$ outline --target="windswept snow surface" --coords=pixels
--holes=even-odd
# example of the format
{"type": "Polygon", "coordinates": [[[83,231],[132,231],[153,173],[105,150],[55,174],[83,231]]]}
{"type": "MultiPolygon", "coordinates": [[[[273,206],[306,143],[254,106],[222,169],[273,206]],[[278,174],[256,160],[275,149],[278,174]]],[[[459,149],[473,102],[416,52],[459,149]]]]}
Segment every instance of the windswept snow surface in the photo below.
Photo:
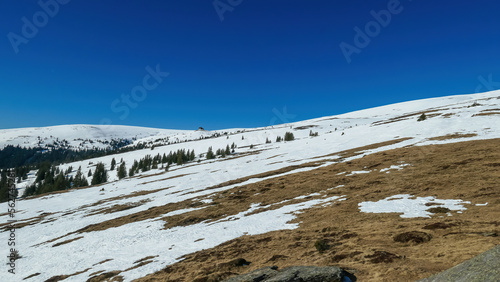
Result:
{"type": "Polygon", "coordinates": [[[459,200],[449,200],[437,199],[431,196],[427,197],[416,197],[406,194],[402,194],[389,197],[385,199],[375,202],[363,202],[358,204],[361,212],[368,213],[401,213],[400,217],[404,218],[425,217],[429,217],[433,214],[428,211],[430,208],[439,207],[447,208],[452,211],[462,211],[467,209],[462,204],[469,204],[472,202],[459,200]],[[430,206],[426,204],[433,204],[430,206]]]}
{"type": "MultiPolygon", "coordinates": [[[[158,217],[130,223],[101,231],[76,232],[90,225],[186,200],[210,203],[214,193],[284,175],[278,174],[264,178],[251,178],[241,183],[206,190],[206,188],[236,179],[315,161],[326,161],[323,166],[342,161],[347,161],[377,152],[414,145],[440,144],[463,141],[500,138],[500,95],[500,90],[478,94],[454,96],[407,102],[339,115],[286,124],[250,129],[238,129],[211,131],[175,131],[124,127],[98,135],[98,130],[67,130],[73,126],[37,129],[1,130],[0,144],[30,144],[42,131],[56,138],[70,140],[81,138],[138,138],[134,141],[159,145],[151,148],[59,165],[63,172],[72,166],[72,176],[80,166],[85,176],[99,162],[103,162],[108,170],[113,157],[119,163],[123,158],[128,170],[133,162],[147,155],[165,154],[180,149],[195,150],[197,157],[196,161],[181,166],[173,165],[167,173],[160,169],[144,172],[135,177],[118,180],[115,171],[109,171],[109,182],[100,186],[74,190],[37,198],[22,199],[17,201],[15,219],[22,223],[44,214],[42,222],[16,229],[16,247],[23,257],[16,264],[16,275],[0,272],[0,281],[20,281],[33,273],[42,273],[24,281],[43,281],[55,275],[67,275],[89,269],[64,281],[84,281],[94,272],[120,270],[127,281],[155,272],[177,261],[180,256],[208,248],[246,234],[258,234],[275,230],[296,228],[298,224],[289,222],[295,218],[294,213],[313,207],[346,200],[346,198],[329,198],[321,199],[299,198],[303,202],[285,205],[279,209],[250,214],[259,204],[248,206],[249,210],[215,222],[203,222],[187,226],[164,229],[164,217],[175,214],[191,212],[190,208],[166,212],[158,217]],[[364,151],[358,155],[343,159],[335,157],[336,152],[403,138],[408,140],[364,151]],[[237,145],[235,153],[223,159],[207,160],[198,154],[205,153],[211,145],[215,151],[233,143],[237,145]],[[151,263],[127,271],[137,260],[154,255],[151,263]],[[293,132],[296,140],[289,142],[275,142],[277,136],[282,136],[288,131],[293,132]],[[130,209],[109,213],[98,212],[116,205],[131,205],[130,209]],[[427,116],[426,121],[416,122],[423,111],[427,116]],[[78,238],[83,238],[54,247],[55,244],[78,238]],[[319,132],[317,137],[308,136],[310,131],[319,132]],[[453,134],[459,137],[434,139],[453,134]],[[139,191],[150,191],[150,194],[132,194],[139,191]],[[94,132],[86,137],[79,134],[90,131],[94,132]],[[167,136],[171,144],[164,143],[167,136]],[[273,142],[266,144],[266,137],[273,142]]],[[[428,216],[423,208],[426,202],[435,202],[454,210],[464,210],[461,200],[440,200],[429,197],[412,199],[410,195],[399,195],[399,199],[384,199],[387,212],[399,212],[406,216],[428,216]]],[[[383,210],[379,203],[366,202],[359,206],[368,211],[383,210]]],[[[305,167],[290,171],[285,174],[316,169],[318,167],[305,167]]],[[[24,187],[34,181],[33,176],[18,186],[24,187]]],[[[8,257],[8,248],[1,248],[0,256],[8,257]]],[[[2,213],[0,220],[5,223],[10,217],[2,213]]],[[[6,243],[10,232],[4,231],[2,237],[6,243]]],[[[400,163],[389,169],[406,169],[400,163]]]]}

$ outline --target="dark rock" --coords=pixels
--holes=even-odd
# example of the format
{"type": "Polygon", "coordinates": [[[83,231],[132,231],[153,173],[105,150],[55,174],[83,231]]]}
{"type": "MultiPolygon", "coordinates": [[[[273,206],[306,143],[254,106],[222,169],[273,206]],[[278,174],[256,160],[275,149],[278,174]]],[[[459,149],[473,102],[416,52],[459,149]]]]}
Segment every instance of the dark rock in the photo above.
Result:
{"type": "Polygon", "coordinates": [[[356,281],[355,276],[337,267],[329,266],[320,267],[312,266],[291,266],[278,271],[276,267],[267,267],[256,270],[249,273],[227,279],[226,282],[338,282],[356,281]]]}
{"type": "Polygon", "coordinates": [[[420,280],[420,282],[456,281],[458,282],[482,281],[500,281],[500,245],[499,245],[479,255],[456,266],[440,273],[425,279],[420,280]]]}

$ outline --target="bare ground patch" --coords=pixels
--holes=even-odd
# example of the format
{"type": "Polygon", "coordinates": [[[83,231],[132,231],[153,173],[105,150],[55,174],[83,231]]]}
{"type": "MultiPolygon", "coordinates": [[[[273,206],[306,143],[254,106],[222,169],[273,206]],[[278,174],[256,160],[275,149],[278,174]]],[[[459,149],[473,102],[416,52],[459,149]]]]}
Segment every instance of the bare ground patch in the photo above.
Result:
{"type": "MultiPolygon", "coordinates": [[[[182,261],[135,281],[206,281],[212,277],[226,278],[241,273],[245,273],[265,266],[276,265],[281,268],[296,265],[337,265],[353,271],[360,281],[414,281],[447,269],[500,243],[498,219],[500,215],[500,186],[498,182],[498,167],[485,165],[500,160],[499,139],[419,147],[410,147],[373,154],[345,163],[339,163],[305,172],[296,173],[241,186],[214,195],[214,209],[207,207],[207,211],[219,214],[229,214],[246,209],[253,203],[273,204],[302,195],[317,193],[324,195],[346,195],[347,200],[324,207],[310,209],[300,214],[294,222],[300,222],[300,228],[293,230],[276,231],[254,236],[243,236],[209,249],[184,256],[182,261]],[[434,196],[440,199],[462,199],[472,202],[463,213],[453,212],[451,217],[436,213],[430,218],[402,218],[397,214],[377,214],[361,213],[357,204],[363,201],[377,201],[396,194],[411,194],[417,197],[434,196]],[[402,170],[384,174],[374,172],[345,177],[338,172],[361,170],[371,166],[376,168],[387,167],[401,162],[412,164],[402,170]],[[314,243],[322,239],[329,247],[319,253],[314,243]],[[241,258],[252,263],[248,265],[237,265],[224,263],[241,258]],[[395,242],[394,237],[400,234],[407,234],[408,243],[395,242]],[[414,243],[411,239],[426,241],[419,244],[414,243]],[[487,206],[478,206],[474,204],[489,202],[487,206]]],[[[178,221],[194,217],[194,221],[202,219],[198,213],[188,213],[178,221]]]]}
{"type": "Polygon", "coordinates": [[[466,134],[462,133],[453,133],[455,134],[450,134],[442,136],[429,138],[428,140],[435,141],[440,141],[453,139],[464,138],[468,138],[477,136],[477,134],[475,133],[470,133],[466,134]]]}

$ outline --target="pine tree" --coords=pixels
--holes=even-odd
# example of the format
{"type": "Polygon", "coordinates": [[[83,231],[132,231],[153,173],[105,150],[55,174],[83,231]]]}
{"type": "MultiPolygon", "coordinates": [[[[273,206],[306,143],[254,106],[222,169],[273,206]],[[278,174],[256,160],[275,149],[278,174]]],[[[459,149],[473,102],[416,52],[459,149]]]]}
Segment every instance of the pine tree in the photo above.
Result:
{"type": "Polygon", "coordinates": [[[284,140],[287,141],[292,141],[294,140],[294,136],[293,133],[289,132],[286,132],[285,135],[284,140]]]}
{"type": "Polygon", "coordinates": [[[89,169],[88,176],[89,177],[93,176],[92,175],[91,169],[90,171],[89,169]]]}
{"type": "Polygon", "coordinates": [[[126,169],[125,164],[126,163],[122,162],[119,167],[118,170],[117,175],[119,179],[125,178],[127,173],[126,174],[126,169]]]}
{"type": "Polygon", "coordinates": [[[225,150],[225,154],[227,155],[231,154],[230,148],[229,145],[227,145],[225,150]]]}
{"type": "Polygon", "coordinates": [[[213,159],[215,158],[212,147],[209,147],[208,152],[207,150],[206,158],[209,159],[213,159]]]}
{"type": "Polygon", "coordinates": [[[93,185],[97,185],[103,183],[107,181],[107,171],[103,163],[98,163],[96,166],[96,167],[91,183],[93,185]]]}

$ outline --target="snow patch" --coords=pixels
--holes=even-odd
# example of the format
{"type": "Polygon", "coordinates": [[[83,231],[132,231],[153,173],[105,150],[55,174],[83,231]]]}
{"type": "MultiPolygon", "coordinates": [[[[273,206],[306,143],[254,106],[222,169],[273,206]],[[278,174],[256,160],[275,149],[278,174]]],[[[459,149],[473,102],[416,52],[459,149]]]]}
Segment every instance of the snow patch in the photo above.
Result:
{"type": "Polygon", "coordinates": [[[398,194],[376,202],[367,201],[358,204],[361,212],[368,213],[403,213],[400,215],[402,218],[429,217],[433,214],[427,210],[433,207],[442,207],[454,211],[462,211],[467,209],[462,204],[470,204],[470,201],[454,200],[449,200],[437,199],[431,196],[427,197],[417,197],[407,194],[398,194]],[[430,206],[425,205],[429,203],[434,204],[430,206]]]}

